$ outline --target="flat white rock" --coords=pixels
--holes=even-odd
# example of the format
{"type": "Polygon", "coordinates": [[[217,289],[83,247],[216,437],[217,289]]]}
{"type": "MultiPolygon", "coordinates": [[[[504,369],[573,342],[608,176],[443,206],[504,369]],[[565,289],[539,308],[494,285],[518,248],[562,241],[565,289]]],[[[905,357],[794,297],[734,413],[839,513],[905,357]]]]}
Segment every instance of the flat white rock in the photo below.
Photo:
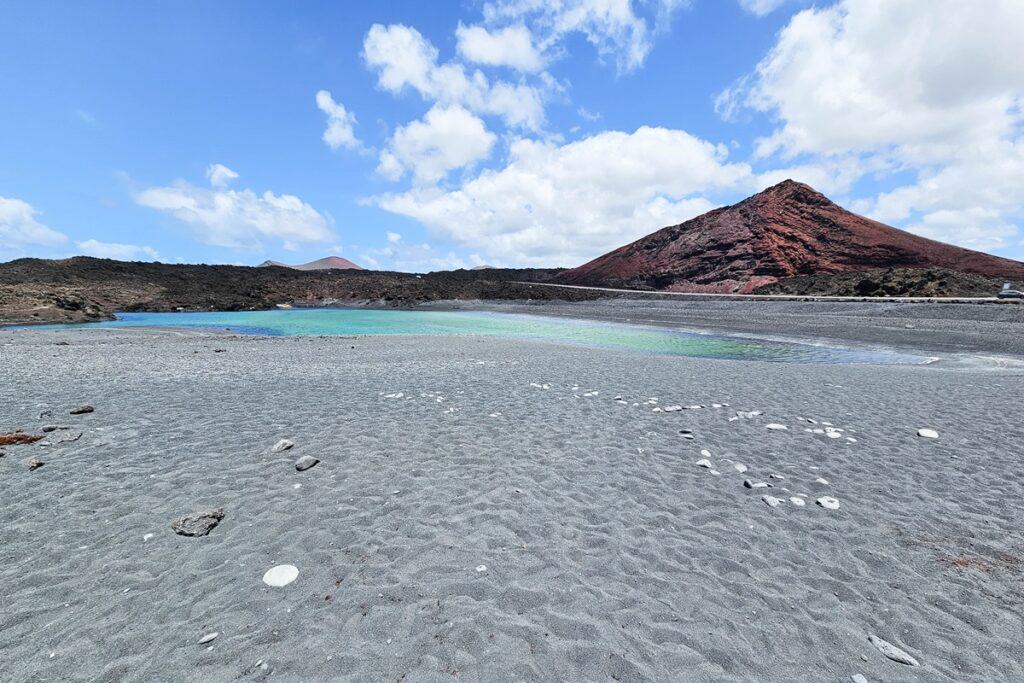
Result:
{"type": "Polygon", "coordinates": [[[825,496],[826,497],[821,497],[816,500],[816,503],[820,506],[826,509],[833,510],[839,509],[840,505],[839,501],[833,497],[825,496]]]}
{"type": "Polygon", "coordinates": [[[281,439],[272,447],[271,452],[276,453],[282,452],[290,449],[294,447],[294,443],[292,441],[285,439],[281,439]]]}
{"type": "Polygon", "coordinates": [[[694,464],[709,469],[713,469],[713,464],[709,460],[705,459],[701,459],[694,464]]]}
{"type": "Polygon", "coordinates": [[[748,471],[748,467],[745,465],[740,463],[736,463],[732,466],[736,471],[740,473],[744,473],[748,471]]]}
{"type": "Polygon", "coordinates": [[[794,496],[789,499],[791,503],[797,506],[804,506],[805,502],[801,497],[794,496]]]}
{"type": "Polygon", "coordinates": [[[770,507],[774,508],[778,506],[785,501],[775,497],[765,495],[767,496],[762,496],[762,501],[766,503],[770,507]]]}
{"type": "Polygon", "coordinates": [[[935,439],[939,436],[937,431],[930,429],[926,428],[922,428],[918,430],[917,434],[919,437],[935,439]]]}
{"type": "Polygon", "coordinates": [[[219,636],[220,633],[214,632],[205,635],[197,642],[201,645],[211,642],[219,636]]]}
{"type": "Polygon", "coordinates": [[[886,657],[894,661],[911,666],[919,666],[919,662],[909,654],[896,646],[874,635],[869,635],[869,641],[886,657]]]}
{"type": "Polygon", "coordinates": [[[767,429],[776,431],[783,430],[788,430],[788,427],[784,425],[776,423],[772,423],[765,426],[767,429]]]}
{"type": "Polygon", "coordinates": [[[294,565],[279,565],[272,568],[265,573],[263,577],[263,581],[266,585],[274,587],[282,587],[288,585],[297,578],[299,571],[294,565]]]}

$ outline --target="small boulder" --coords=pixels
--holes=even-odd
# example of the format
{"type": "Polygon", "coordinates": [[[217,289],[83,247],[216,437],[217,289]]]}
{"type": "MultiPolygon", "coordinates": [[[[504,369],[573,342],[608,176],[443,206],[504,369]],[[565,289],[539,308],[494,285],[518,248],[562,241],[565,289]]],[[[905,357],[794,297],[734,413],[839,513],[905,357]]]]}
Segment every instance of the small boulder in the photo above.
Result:
{"type": "Polygon", "coordinates": [[[91,413],[95,410],[93,406],[89,405],[82,405],[70,411],[70,415],[79,415],[91,413]]]}
{"type": "Polygon", "coordinates": [[[276,453],[283,452],[289,450],[294,447],[295,444],[291,441],[286,439],[281,439],[272,447],[271,452],[276,453]]]}
{"type": "Polygon", "coordinates": [[[817,498],[816,504],[823,508],[830,510],[835,510],[839,509],[840,505],[839,501],[835,498],[827,496],[817,498]]]}
{"type": "Polygon", "coordinates": [[[932,429],[926,428],[922,428],[918,430],[917,435],[920,437],[932,439],[937,439],[939,436],[938,432],[932,429]]]}
{"type": "Polygon", "coordinates": [[[317,465],[320,461],[316,458],[308,455],[304,455],[295,462],[295,467],[297,471],[305,471],[317,465]]]}
{"type": "Polygon", "coordinates": [[[37,458],[33,458],[29,460],[28,465],[29,471],[33,471],[42,467],[45,465],[45,462],[37,458]]]}
{"type": "Polygon", "coordinates": [[[182,536],[199,537],[207,535],[211,530],[217,526],[224,517],[226,512],[221,508],[193,513],[180,517],[172,522],[171,526],[175,533],[182,536]]]}

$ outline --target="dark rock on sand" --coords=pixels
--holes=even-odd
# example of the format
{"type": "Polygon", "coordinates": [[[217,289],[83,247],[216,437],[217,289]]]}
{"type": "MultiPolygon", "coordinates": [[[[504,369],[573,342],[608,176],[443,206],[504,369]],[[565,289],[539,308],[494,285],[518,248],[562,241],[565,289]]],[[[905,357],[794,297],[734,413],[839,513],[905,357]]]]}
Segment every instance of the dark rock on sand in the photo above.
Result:
{"type": "Polygon", "coordinates": [[[306,455],[299,458],[295,463],[295,467],[297,471],[305,471],[315,466],[320,462],[317,458],[307,455],[306,455]]]}
{"type": "Polygon", "coordinates": [[[28,463],[29,471],[33,471],[42,467],[45,465],[45,462],[37,458],[32,458],[28,463]]]}
{"type": "Polygon", "coordinates": [[[83,405],[70,411],[70,415],[78,415],[91,413],[95,410],[93,406],[89,405],[83,405]]]}
{"type": "Polygon", "coordinates": [[[175,533],[179,535],[194,537],[205,536],[221,522],[225,515],[223,508],[221,508],[193,513],[180,517],[172,522],[171,526],[175,533]]]}

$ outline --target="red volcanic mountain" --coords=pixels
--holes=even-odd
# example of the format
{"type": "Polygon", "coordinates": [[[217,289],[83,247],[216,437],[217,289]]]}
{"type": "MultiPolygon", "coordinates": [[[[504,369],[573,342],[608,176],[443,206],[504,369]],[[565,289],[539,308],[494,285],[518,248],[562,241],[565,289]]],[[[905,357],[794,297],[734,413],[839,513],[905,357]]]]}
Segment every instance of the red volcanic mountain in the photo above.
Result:
{"type": "Polygon", "coordinates": [[[612,287],[645,287],[675,291],[745,293],[778,280],[797,276],[857,272],[893,268],[941,268],[960,272],[1019,280],[1024,279],[1024,263],[965,249],[920,237],[849,212],[805,184],[787,180],[732,206],[717,209],[679,225],[667,227],[556,277],[558,283],[612,287]]]}
{"type": "Polygon", "coordinates": [[[344,258],[336,256],[330,256],[307,263],[293,266],[279,262],[269,260],[260,264],[260,267],[276,266],[305,271],[343,269],[363,270],[362,267],[344,258]]]}

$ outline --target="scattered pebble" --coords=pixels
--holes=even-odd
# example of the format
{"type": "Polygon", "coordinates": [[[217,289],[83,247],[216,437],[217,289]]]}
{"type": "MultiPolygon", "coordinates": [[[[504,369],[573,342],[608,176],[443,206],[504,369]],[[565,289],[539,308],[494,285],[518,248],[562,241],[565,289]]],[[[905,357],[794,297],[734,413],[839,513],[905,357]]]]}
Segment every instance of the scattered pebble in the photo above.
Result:
{"type": "Polygon", "coordinates": [[[481,564],[476,567],[476,571],[481,573],[487,571],[487,569],[486,565],[481,564]]]}
{"type": "Polygon", "coordinates": [[[764,482],[753,482],[749,479],[745,479],[743,483],[744,487],[749,489],[762,488],[770,488],[773,486],[771,484],[764,482]]]}
{"type": "Polygon", "coordinates": [[[785,501],[775,497],[766,495],[761,498],[768,506],[774,508],[778,506],[785,501]]]}
{"type": "Polygon", "coordinates": [[[852,683],[868,683],[868,680],[861,674],[853,674],[851,678],[852,683]]]}
{"type": "Polygon", "coordinates": [[[924,438],[937,439],[939,435],[937,431],[927,428],[922,428],[918,430],[917,435],[924,438]]]}
{"type": "Polygon", "coordinates": [[[289,450],[294,447],[295,444],[291,441],[286,439],[281,439],[272,447],[271,452],[273,453],[277,453],[289,450]]]}
{"type": "Polygon", "coordinates": [[[790,502],[797,506],[801,506],[801,507],[805,505],[805,501],[801,498],[796,496],[790,497],[790,502]]]}
{"type": "Polygon", "coordinates": [[[95,410],[93,406],[89,405],[82,405],[70,411],[70,415],[78,415],[91,413],[95,410]]]}
{"type": "Polygon", "coordinates": [[[211,530],[217,526],[226,514],[222,508],[218,508],[185,515],[173,521],[171,527],[177,535],[199,537],[207,535],[211,530]]]}
{"type": "Polygon", "coordinates": [[[273,587],[282,587],[287,585],[294,581],[297,577],[299,572],[295,566],[286,564],[284,565],[277,565],[266,572],[263,577],[263,582],[267,585],[273,587]]]}
{"type": "Polygon", "coordinates": [[[295,461],[295,469],[301,472],[309,469],[315,466],[320,462],[316,457],[305,455],[295,461]]]}
{"type": "Polygon", "coordinates": [[[203,645],[213,641],[220,635],[216,632],[212,632],[203,636],[198,642],[198,644],[203,645]]]}
{"type": "Polygon", "coordinates": [[[820,506],[826,509],[833,510],[839,509],[840,505],[839,501],[833,497],[825,496],[826,497],[821,497],[816,500],[816,503],[820,506]]]}
{"type": "Polygon", "coordinates": [[[709,469],[713,469],[713,464],[709,460],[705,458],[698,461],[694,464],[709,469]]]}
{"type": "Polygon", "coordinates": [[[816,483],[823,485],[829,485],[829,482],[825,479],[820,477],[815,480],[816,483]]]}
{"type": "Polygon", "coordinates": [[[747,472],[749,468],[745,465],[740,463],[734,463],[733,467],[737,472],[742,473],[747,472]]]}
{"type": "Polygon", "coordinates": [[[143,536],[143,540],[146,541],[150,540],[154,535],[153,533],[148,533],[143,536]]]}
{"type": "Polygon", "coordinates": [[[869,635],[869,641],[886,657],[894,661],[911,666],[919,666],[919,662],[909,654],[903,650],[885,640],[873,635],[869,635]]]}
{"type": "Polygon", "coordinates": [[[33,458],[29,460],[28,465],[29,471],[33,471],[42,467],[45,465],[45,462],[37,458],[33,458]]]}
{"type": "Polygon", "coordinates": [[[773,423],[766,425],[766,429],[777,431],[784,430],[788,430],[788,427],[784,425],[776,423],[773,423]]]}

